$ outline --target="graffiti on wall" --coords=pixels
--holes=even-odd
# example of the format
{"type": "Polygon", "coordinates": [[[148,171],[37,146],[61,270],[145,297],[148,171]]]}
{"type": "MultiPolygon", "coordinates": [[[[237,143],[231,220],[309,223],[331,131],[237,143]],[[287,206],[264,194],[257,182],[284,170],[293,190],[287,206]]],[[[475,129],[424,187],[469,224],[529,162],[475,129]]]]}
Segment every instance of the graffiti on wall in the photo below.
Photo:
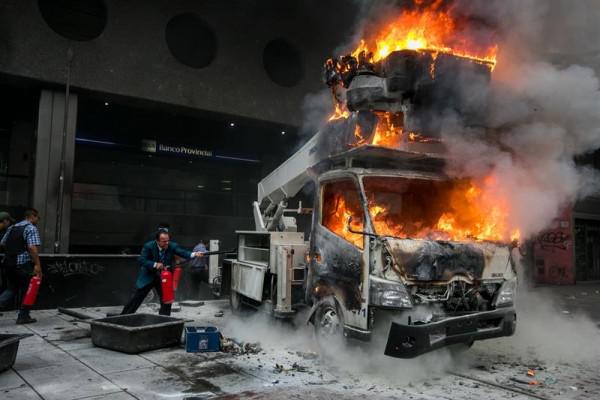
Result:
{"type": "Polygon", "coordinates": [[[51,274],[59,274],[65,277],[76,275],[95,276],[101,273],[105,270],[104,266],[95,262],[89,262],[85,260],[72,260],[65,259],[51,262],[46,265],[46,271],[51,274]]]}
{"type": "Polygon", "coordinates": [[[534,245],[535,275],[537,283],[558,284],[575,284],[574,261],[573,236],[572,227],[572,209],[568,207],[562,211],[557,219],[552,222],[550,228],[540,233],[535,240],[534,245]]]}
{"type": "Polygon", "coordinates": [[[571,238],[570,235],[562,230],[549,230],[542,233],[538,236],[538,242],[541,248],[545,249],[554,248],[565,250],[567,249],[569,242],[571,238]]]}

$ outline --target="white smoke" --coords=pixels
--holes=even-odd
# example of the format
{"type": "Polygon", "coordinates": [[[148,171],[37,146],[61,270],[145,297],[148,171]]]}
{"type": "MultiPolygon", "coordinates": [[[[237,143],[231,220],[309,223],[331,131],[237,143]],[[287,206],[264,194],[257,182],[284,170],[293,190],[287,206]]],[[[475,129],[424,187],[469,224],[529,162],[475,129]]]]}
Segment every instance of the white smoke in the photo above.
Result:
{"type": "MultiPolygon", "coordinates": [[[[526,238],[545,228],[558,215],[562,208],[590,195],[600,193],[600,177],[596,170],[576,165],[575,156],[586,154],[600,148],[600,83],[592,67],[573,64],[568,61],[569,57],[589,51],[589,40],[581,43],[584,49],[575,48],[577,41],[568,39],[568,32],[552,33],[552,28],[560,3],[547,1],[527,0],[528,1],[456,2],[456,6],[466,13],[473,12],[473,17],[491,18],[497,24],[500,53],[490,88],[485,90],[488,103],[487,129],[468,129],[463,126],[459,116],[445,120],[443,136],[448,146],[452,162],[448,171],[455,176],[470,176],[476,179],[492,175],[498,184],[485,188],[492,197],[507,200],[509,211],[508,226],[519,229],[526,238]],[[560,65],[552,64],[550,59],[560,59],[560,65]],[[569,49],[559,48],[560,43],[570,45],[569,49]],[[561,37],[560,41],[552,40],[557,36],[561,37]],[[568,54],[561,58],[560,53],[568,54]]],[[[578,26],[573,32],[578,36],[581,30],[590,32],[591,27],[580,26],[570,20],[593,23],[585,14],[591,10],[598,13],[598,7],[586,1],[588,8],[577,7],[560,16],[561,26],[578,26]]]]}
{"type": "MultiPolygon", "coordinates": [[[[303,121],[299,131],[300,135],[309,137],[321,128],[326,123],[328,118],[331,114],[334,106],[331,91],[326,88],[316,93],[311,93],[305,96],[302,107],[303,121]]],[[[304,143],[300,143],[298,149],[302,144],[304,143]]]]}

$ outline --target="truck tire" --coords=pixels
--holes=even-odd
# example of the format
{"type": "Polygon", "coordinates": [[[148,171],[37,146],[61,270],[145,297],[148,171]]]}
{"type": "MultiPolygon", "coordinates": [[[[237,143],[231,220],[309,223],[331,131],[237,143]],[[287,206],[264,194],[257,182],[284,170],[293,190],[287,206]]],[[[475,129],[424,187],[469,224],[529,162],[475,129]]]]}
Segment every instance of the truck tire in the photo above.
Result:
{"type": "Polygon", "coordinates": [[[340,342],[344,340],[344,336],[343,332],[344,328],[343,318],[337,307],[335,300],[331,297],[322,300],[316,310],[313,319],[313,324],[317,341],[321,345],[326,345],[326,342],[331,340],[340,341],[340,342]]]}

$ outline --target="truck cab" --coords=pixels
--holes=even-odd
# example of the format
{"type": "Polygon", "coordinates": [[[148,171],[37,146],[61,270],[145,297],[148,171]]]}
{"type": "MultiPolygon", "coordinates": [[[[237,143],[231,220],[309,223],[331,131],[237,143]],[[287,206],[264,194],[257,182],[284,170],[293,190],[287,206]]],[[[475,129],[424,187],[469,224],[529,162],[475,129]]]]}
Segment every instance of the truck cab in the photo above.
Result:
{"type": "Polygon", "coordinates": [[[471,240],[453,241],[437,237],[426,221],[437,221],[445,207],[434,204],[438,194],[456,184],[442,174],[398,169],[388,170],[350,168],[326,173],[320,176],[314,211],[307,279],[307,303],[312,305],[311,319],[319,336],[342,335],[369,341],[375,326],[382,319],[388,327],[388,339],[384,354],[397,357],[412,357],[449,344],[462,343],[469,345],[476,340],[510,335],[514,332],[516,320],[513,302],[516,285],[515,265],[509,244],[471,240]]]}
{"type": "MultiPolygon", "coordinates": [[[[452,191],[464,184],[464,180],[450,179],[445,175],[439,158],[421,153],[387,149],[365,144],[318,162],[303,176],[315,182],[314,200],[308,238],[299,231],[292,213],[307,212],[307,208],[287,209],[287,200],[268,211],[255,204],[257,231],[238,231],[238,257],[233,263],[231,296],[234,311],[245,305],[263,309],[277,317],[294,317],[299,310],[309,308],[308,319],[314,326],[317,338],[353,338],[369,342],[377,328],[384,330],[387,340],[384,352],[389,356],[410,358],[450,344],[470,345],[476,340],[512,335],[516,325],[514,302],[516,287],[516,267],[512,252],[514,244],[465,236],[460,240],[448,236],[435,224],[452,207],[446,200],[452,191]]],[[[270,191],[268,176],[261,189],[277,199],[276,191],[270,191]]],[[[300,187],[302,182],[292,173],[290,177],[300,187]]],[[[282,171],[275,171],[270,178],[278,178],[282,171]]]]}

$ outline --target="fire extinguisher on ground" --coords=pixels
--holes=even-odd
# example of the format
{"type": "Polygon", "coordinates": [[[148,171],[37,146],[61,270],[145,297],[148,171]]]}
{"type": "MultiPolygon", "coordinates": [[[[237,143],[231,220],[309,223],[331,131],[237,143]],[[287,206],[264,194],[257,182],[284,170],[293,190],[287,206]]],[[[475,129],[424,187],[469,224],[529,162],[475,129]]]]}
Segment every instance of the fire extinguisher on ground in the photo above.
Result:
{"type": "Polygon", "coordinates": [[[173,275],[169,270],[165,268],[161,273],[160,277],[161,281],[162,303],[167,304],[172,304],[174,301],[174,290],[173,275]]]}
{"type": "Polygon", "coordinates": [[[35,304],[42,279],[37,276],[33,276],[29,283],[28,289],[25,295],[23,302],[23,306],[32,306],[35,304]]]}

